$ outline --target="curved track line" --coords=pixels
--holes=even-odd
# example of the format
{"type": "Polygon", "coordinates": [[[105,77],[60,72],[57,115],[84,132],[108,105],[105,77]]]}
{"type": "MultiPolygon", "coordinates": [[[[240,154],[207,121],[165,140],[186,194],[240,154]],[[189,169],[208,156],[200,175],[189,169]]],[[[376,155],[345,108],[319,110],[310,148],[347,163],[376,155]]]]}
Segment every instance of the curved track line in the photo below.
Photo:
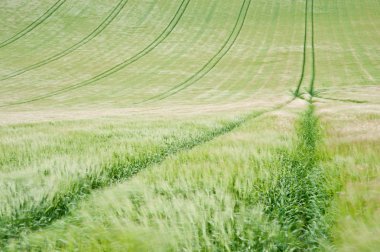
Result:
{"type": "Polygon", "coordinates": [[[316,73],[316,66],[315,51],[314,26],[314,0],[311,0],[311,38],[312,56],[312,77],[311,77],[309,93],[312,96],[314,96],[314,88],[316,73]]]}
{"type": "Polygon", "coordinates": [[[314,96],[315,98],[320,99],[336,101],[342,102],[353,103],[359,104],[370,103],[370,102],[363,100],[347,99],[332,98],[330,97],[321,96],[317,95],[319,96],[314,96]]]}
{"type": "MultiPolygon", "coordinates": [[[[314,87],[316,75],[316,66],[315,47],[315,41],[314,37],[315,33],[314,18],[314,0],[310,0],[311,4],[311,30],[310,34],[311,38],[311,65],[311,77],[309,85],[309,89],[306,91],[309,95],[310,96],[307,100],[308,102],[312,103],[313,97],[314,97],[318,94],[315,91],[314,87]]],[[[305,100],[300,94],[294,93],[295,97],[298,97],[305,100]]],[[[307,3],[309,0],[306,0],[307,3]]]]}
{"type": "Polygon", "coordinates": [[[233,29],[228,38],[221,48],[201,69],[186,80],[165,92],[147,99],[141,102],[136,103],[134,104],[139,104],[150,101],[157,100],[161,100],[173,95],[188,87],[208,74],[220,61],[228,52],[232,47],[237,39],[244,24],[251,1],[252,0],[244,0],[244,1],[240,10],[238,18],[233,29]]]}
{"type": "MultiPolygon", "coordinates": [[[[245,78],[252,72],[252,68],[247,64],[242,68],[237,65],[229,64],[219,71],[228,71],[229,73],[224,76],[220,75],[214,82],[219,84],[213,85],[208,91],[197,94],[193,99],[196,100],[200,100],[212,102],[217,102],[223,99],[226,100],[226,94],[229,94],[228,101],[234,100],[235,97],[239,97],[241,92],[245,89],[245,85],[241,87],[240,83],[241,79],[237,80],[234,76],[234,73],[240,69],[241,73],[239,77],[245,78]]],[[[249,29],[249,33],[247,30],[243,40],[240,40],[242,44],[251,42],[250,47],[255,49],[251,52],[262,52],[261,51],[269,34],[270,33],[266,33],[262,40],[252,40],[252,38],[256,38],[259,31],[258,29],[249,29]]],[[[266,3],[256,8],[251,14],[255,25],[260,27],[260,22],[264,20],[260,18],[257,21],[253,18],[259,17],[258,13],[265,13],[269,5],[270,11],[274,6],[273,1],[271,6],[268,1],[266,3]]],[[[250,54],[250,52],[245,51],[241,54],[250,54]]],[[[236,55],[240,58],[239,54],[236,55]]],[[[245,82],[245,84],[249,81],[245,82]]]]}
{"type": "MultiPolygon", "coordinates": [[[[272,19],[270,22],[273,26],[270,27],[270,29],[266,30],[271,32],[266,32],[265,40],[262,45],[260,49],[265,50],[258,54],[257,58],[254,63],[259,63],[260,67],[258,68],[250,81],[253,83],[256,82],[263,72],[265,73],[266,69],[271,73],[265,75],[271,77],[265,79],[267,80],[263,82],[259,89],[268,86],[268,83],[271,82],[274,77],[274,68],[281,62],[271,62],[267,65],[263,63],[260,64],[260,62],[267,62],[268,52],[270,55],[270,52],[273,47],[274,43],[276,43],[276,33],[279,27],[279,22],[281,22],[280,13],[285,8],[280,6],[282,5],[274,3],[273,14],[272,19]]],[[[249,85],[248,80],[245,86],[249,85]]]]}
{"type": "MultiPolygon", "coordinates": [[[[253,51],[255,56],[251,58],[256,60],[252,61],[253,65],[257,64],[260,60],[266,56],[273,43],[275,33],[277,29],[279,16],[280,4],[277,4],[272,1],[268,9],[269,13],[275,12],[272,16],[271,25],[266,29],[272,32],[266,32],[265,36],[261,37],[261,41],[260,43],[257,41],[250,45],[252,48],[256,48],[253,51]]],[[[235,97],[239,97],[242,91],[247,92],[246,87],[251,85],[249,83],[254,81],[258,74],[264,68],[264,64],[260,64],[260,67],[255,72],[251,66],[246,68],[248,69],[244,72],[242,72],[242,76],[245,75],[250,75],[250,77],[245,81],[243,86],[236,83],[231,85],[227,85],[226,90],[228,90],[230,94],[235,90],[241,90],[233,94],[235,95],[229,95],[229,100],[233,100],[235,97]]],[[[214,96],[211,101],[217,101],[226,96],[222,92],[221,94],[214,96]]],[[[265,85],[264,83],[253,91],[250,96],[251,97],[260,90],[262,90],[265,85]]],[[[260,18],[259,17],[259,21],[255,23],[256,26],[260,26],[261,22],[265,20],[260,18]]],[[[257,37],[256,33],[248,37],[247,39],[255,38],[257,37]]],[[[262,10],[258,9],[258,13],[265,13],[266,7],[262,10]]],[[[225,83],[234,83],[227,79],[226,78],[225,83]]],[[[216,87],[216,89],[223,87],[223,83],[216,87]]]]}
{"type": "Polygon", "coordinates": [[[114,7],[109,15],[102,21],[98,27],[97,27],[89,34],[84,38],[75,44],[68,48],[52,56],[41,61],[9,74],[4,77],[0,79],[1,82],[8,79],[22,74],[31,70],[35,69],[52,62],[57,60],[67,55],[86,44],[97,36],[111,24],[114,19],[118,16],[128,1],[129,0],[120,0],[118,4],[114,7]]]}
{"type": "Polygon", "coordinates": [[[305,27],[304,36],[303,55],[302,70],[300,78],[296,89],[294,93],[294,96],[298,97],[300,95],[299,92],[304,79],[306,66],[306,60],[307,42],[308,23],[308,0],[306,0],[305,3],[305,27]]]}
{"type": "Polygon", "coordinates": [[[186,10],[190,1],[191,0],[183,0],[175,15],[163,32],[150,44],[138,53],[115,66],[91,78],[73,85],[66,87],[44,95],[37,96],[33,98],[27,100],[6,104],[0,106],[0,107],[6,107],[24,104],[40,100],[47,98],[70,91],[74,90],[81,87],[89,85],[93,83],[109,76],[121,70],[127,66],[135,62],[153,50],[170,35],[179,22],[186,10]]]}
{"type": "Polygon", "coordinates": [[[66,1],[67,0],[58,0],[55,4],[48,9],[45,13],[22,30],[17,33],[8,39],[0,43],[0,48],[2,48],[12,43],[21,38],[30,32],[45,21],[47,19],[63,5],[66,1]]]}

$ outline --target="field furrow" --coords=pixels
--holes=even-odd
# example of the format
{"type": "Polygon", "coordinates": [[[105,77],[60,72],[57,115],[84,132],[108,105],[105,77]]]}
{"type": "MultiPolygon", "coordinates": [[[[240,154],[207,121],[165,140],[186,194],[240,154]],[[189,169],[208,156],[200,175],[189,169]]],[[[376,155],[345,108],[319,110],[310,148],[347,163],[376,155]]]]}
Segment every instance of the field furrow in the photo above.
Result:
{"type": "Polygon", "coordinates": [[[139,103],[157,100],[161,100],[173,95],[193,84],[209,73],[228,52],[231,48],[239,35],[242,28],[244,24],[249,7],[251,3],[251,0],[244,0],[238,16],[238,18],[234,27],[228,38],[221,48],[200,70],[194,74],[188,79],[166,91],[160,94],[147,99],[139,103]]]}
{"type": "Polygon", "coordinates": [[[1,81],[20,75],[24,73],[42,66],[66,56],[89,42],[102,32],[119,14],[122,10],[128,1],[129,0],[121,0],[115,7],[107,17],[101,22],[99,26],[88,35],[84,38],[75,44],[68,48],[48,58],[31,65],[22,69],[16,71],[10,74],[9,74],[2,78],[0,80],[1,81]]]}
{"type": "Polygon", "coordinates": [[[309,10],[308,5],[309,5],[309,1],[306,0],[305,3],[305,13],[304,38],[303,50],[302,67],[301,73],[297,87],[294,94],[295,96],[299,96],[300,89],[304,79],[305,74],[306,60],[307,50],[307,46],[308,22],[308,14],[309,10]]]}
{"type": "Polygon", "coordinates": [[[58,10],[66,1],[67,0],[58,0],[54,5],[49,8],[46,12],[37,19],[22,30],[18,32],[11,37],[2,42],[0,42],[0,48],[2,48],[12,43],[21,38],[33,30],[38,26],[41,24],[58,10]]]}
{"type": "Polygon", "coordinates": [[[90,85],[119,71],[138,60],[147,54],[160,44],[164,40],[168,37],[178,23],[185,11],[190,0],[183,0],[180,6],[175,15],[164,31],[154,41],[141,51],[136,54],[132,57],[125,60],[121,63],[108,69],[100,74],[89,79],[85,81],[68,86],[47,94],[42,95],[25,100],[11,103],[7,104],[0,105],[0,107],[5,107],[18,105],[32,102],[40,100],[54,96],[60,94],[74,90],[84,86],[90,85]]]}

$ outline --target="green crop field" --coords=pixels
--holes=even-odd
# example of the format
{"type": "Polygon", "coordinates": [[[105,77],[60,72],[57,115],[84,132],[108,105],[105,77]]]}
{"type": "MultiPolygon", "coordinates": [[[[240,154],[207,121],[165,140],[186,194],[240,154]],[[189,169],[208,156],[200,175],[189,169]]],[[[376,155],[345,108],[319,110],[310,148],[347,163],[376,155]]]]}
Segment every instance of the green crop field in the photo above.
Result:
{"type": "Polygon", "coordinates": [[[380,243],[380,0],[374,0],[66,0],[0,0],[0,251],[306,251],[379,251],[380,243]]]}

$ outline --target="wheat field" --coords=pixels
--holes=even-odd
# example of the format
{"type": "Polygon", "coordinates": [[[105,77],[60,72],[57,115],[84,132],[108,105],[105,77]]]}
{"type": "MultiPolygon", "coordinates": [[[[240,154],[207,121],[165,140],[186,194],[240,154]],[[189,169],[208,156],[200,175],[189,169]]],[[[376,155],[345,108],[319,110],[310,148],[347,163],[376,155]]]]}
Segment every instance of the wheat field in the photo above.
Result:
{"type": "Polygon", "coordinates": [[[0,251],[378,251],[380,244],[380,5],[379,0],[255,0],[42,0],[1,0],[0,5],[0,182],[0,251]]]}

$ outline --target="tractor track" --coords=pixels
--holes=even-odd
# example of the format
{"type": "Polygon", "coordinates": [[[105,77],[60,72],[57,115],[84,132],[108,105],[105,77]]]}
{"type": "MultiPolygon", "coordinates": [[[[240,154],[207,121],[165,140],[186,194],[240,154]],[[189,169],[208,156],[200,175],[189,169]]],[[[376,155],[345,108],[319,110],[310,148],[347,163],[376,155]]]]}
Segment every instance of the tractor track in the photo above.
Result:
{"type": "Polygon", "coordinates": [[[348,103],[363,104],[368,103],[368,104],[371,102],[364,100],[348,99],[344,99],[328,97],[316,95],[315,97],[314,95],[315,98],[324,100],[328,100],[342,102],[348,103]]]}
{"type": "Polygon", "coordinates": [[[314,0],[306,0],[305,7],[305,27],[304,44],[303,55],[302,70],[299,82],[296,89],[293,93],[295,97],[299,97],[303,95],[299,93],[305,78],[306,69],[307,63],[307,50],[309,27],[310,29],[310,43],[311,51],[309,56],[311,57],[311,73],[309,87],[307,92],[312,98],[315,94],[314,87],[316,75],[316,68],[315,45],[315,37],[314,14],[314,0]],[[309,7],[310,9],[310,25],[308,20],[309,18],[309,7]]]}
{"type": "Polygon", "coordinates": [[[14,106],[33,102],[48,98],[67,92],[77,89],[84,86],[87,86],[107,77],[123,69],[127,66],[135,62],[153,50],[170,35],[179,22],[186,10],[190,1],[191,0],[183,0],[175,15],[168,25],[161,34],[146,47],[142,50],[133,56],[116,65],[101,73],[89,79],[83,81],[60,89],[52,92],[22,101],[16,102],[0,105],[0,108],[14,106]]]}
{"type": "Polygon", "coordinates": [[[128,0],[120,0],[118,4],[112,10],[108,16],[89,34],[84,38],[75,44],[68,48],[46,59],[11,73],[0,79],[2,81],[18,76],[24,73],[40,67],[64,57],[72,52],[88,43],[96,37],[112,23],[114,19],[118,16],[123,9],[126,4],[127,4],[128,0]]]}
{"type": "MultiPolygon", "coordinates": [[[[215,86],[206,93],[202,93],[196,97],[204,96],[202,97],[212,97],[212,101],[216,101],[226,94],[221,93],[218,95],[212,95],[211,91],[212,92],[219,89],[227,84],[227,90],[231,91],[240,87],[237,81],[234,84],[232,79],[231,79],[232,73],[230,76],[219,82],[219,85],[215,86]],[[226,83],[233,83],[230,85],[226,83]]],[[[264,49],[265,45],[272,42],[267,38],[271,37],[270,33],[266,33],[266,35],[262,37],[261,43],[256,42],[252,44],[252,48],[257,48],[257,54],[255,60],[252,64],[257,64],[260,58],[268,52],[268,50],[264,49]]],[[[265,10],[269,9],[269,12],[276,11],[278,10],[273,2],[271,5],[267,3],[261,11],[258,7],[255,12],[260,13],[260,11],[265,12],[265,10]]],[[[248,67],[241,76],[251,76],[251,79],[255,77],[259,71],[253,71],[252,67],[248,67]],[[252,77],[251,75],[252,72],[252,77]]],[[[257,31],[259,30],[255,29],[255,32],[250,35],[246,37],[247,41],[254,37],[258,37],[257,31]]],[[[246,81],[244,85],[244,89],[249,85],[250,81],[246,81]]],[[[259,26],[262,25],[261,21],[259,20],[254,24],[259,26]]],[[[237,67],[229,68],[231,72],[236,71],[237,67]]],[[[277,22],[275,24],[271,29],[276,30],[276,28],[272,28],[277,26],[277,22]]],[[[257,90],[261,89],[262,87],[261,85],[257,90]]],[[[253,16],[257,15],[254,13],[253,16]]],[[[239,94],[235,94],[235,96],[237,95],[239,94]]],[[[278,20],[275,18],[276,21],[278,20]]]]}
{"type": "Polygon", "coordinates": [[[41,16],[26,27],[25,28],[6,40],[0,43],[0,48],[2,48],[16,41],[35,29],[37,27],[41,24],[47,19],[61,7],[66,1],[67,0],[59,0],[52,6],[41,16]]]}
{"type": "Polygon", "coordinates": [[[237,39],[242,29],[250,6],[251,0],[244,0],[234,27],[228,38],[223,45],[219,51],[198,71],[190,77],[181,83],[162,93],[142,101],[134,104],[139,104],[151,101],[158,100],[162,100],[175,94],[188,87],[192,85],[208,74],[222,59],[229,51],[232,47],[237,39]]]}
{"type": "Polygon", "coordinates": [[[308,0],[306,0],[305,3],[305,20],[304,35],[303,54],[302,69],[300,78],[296,89],[294,93],[294,96],[299,96],[299,92],[305,76],[306,63],[307,47],[307,42],[308,24],[308,0]]]}
{"type": "Polygon", "coordinates": [[[315,36],[314,13],[314,0],[311,0],[311,39],[312,57],[312,69],[310,85],[309,94],[312,96],[314,96],[314,87],[316,75],[316,66],[315,47],[315,36]]]}

